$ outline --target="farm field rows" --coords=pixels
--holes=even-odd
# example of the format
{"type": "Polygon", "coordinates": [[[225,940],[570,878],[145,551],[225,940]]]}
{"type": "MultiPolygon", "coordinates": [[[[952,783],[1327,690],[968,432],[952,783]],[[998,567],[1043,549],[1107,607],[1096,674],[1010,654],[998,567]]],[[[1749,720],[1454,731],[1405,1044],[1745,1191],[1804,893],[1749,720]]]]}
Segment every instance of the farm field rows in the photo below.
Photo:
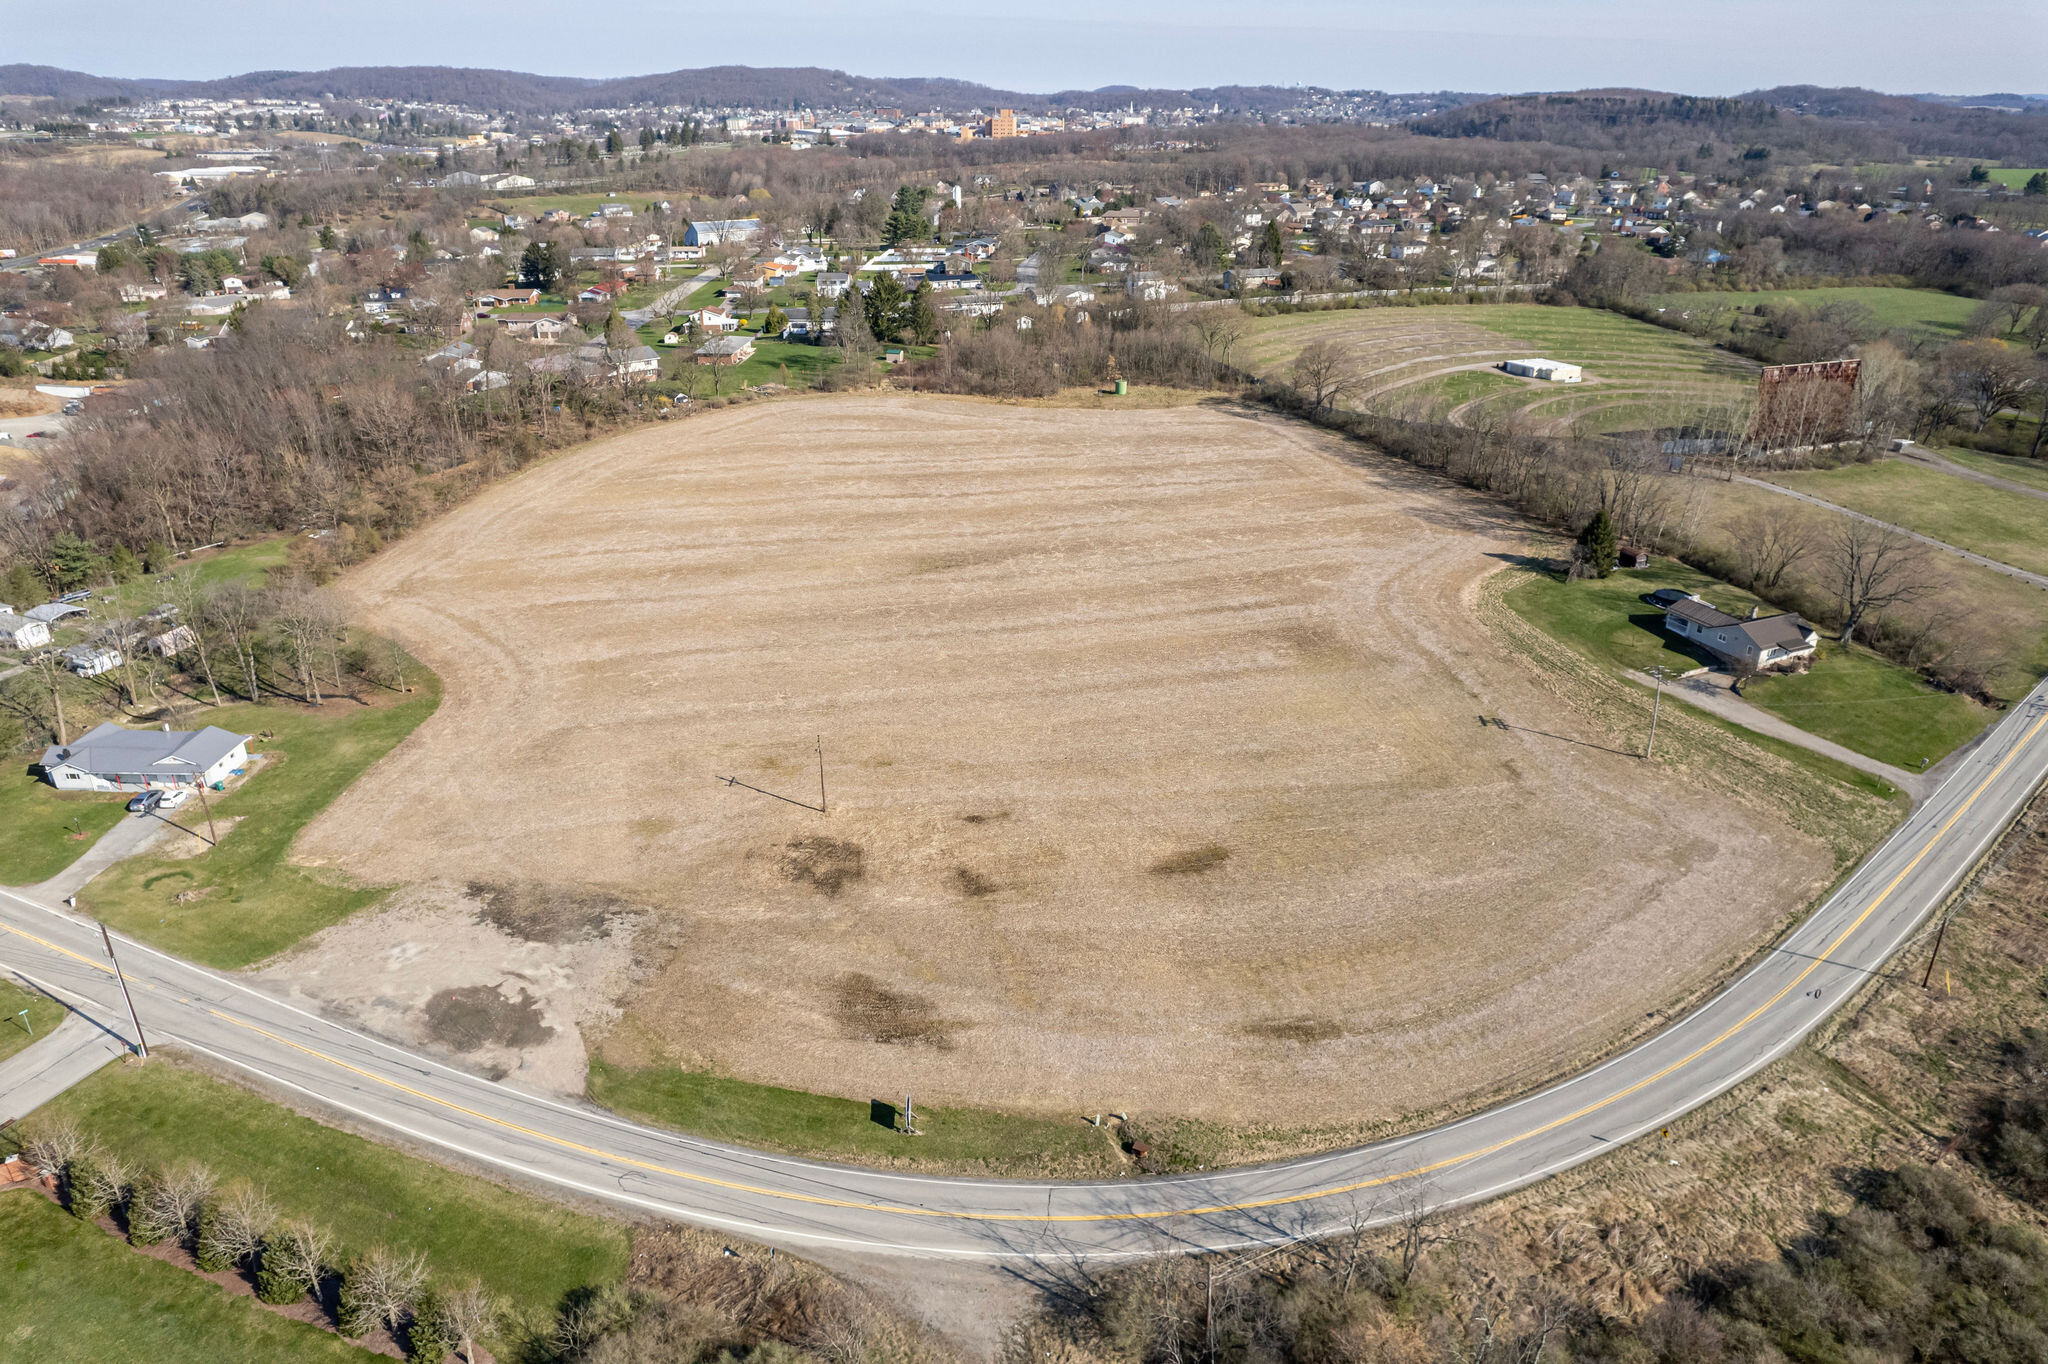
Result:
{"type": "Polygon", "coordinates": [[[1674,332],[1601,310],[1520,304],[1364,308],[1258,319],[1237,353],[1245,367],[1264,375],[1284,375],[1293,358],[1312,341],[1329,340],[1353,349],[1365,379],[1348,405],[1470,421],[1480,413],[1518,413],[1559,426],[1574,424],[1596,432],[1673,423],[1707,405],[1740,401],[1757,370],[1750,362],[1674,332]],[[1491,368],[1504,360],[1535,355],[1582,365],[1586,374],[1582,387],[1513,378],[1491,368]]]}
{"type": "MultiPolygon", "coordinates": [[[[1539,1079],[1719,974],[1835,875],[1839,849],[1758,794],[1641,763],[1570,711],[1470,609],[1485,577],[1529,548],[1529,533],[1494,507],[1395,465],[1352,459],[1337,439],[1221,403],[1117,412],[900,396],[762,404],[621,436],[495,487],[340,580],[371,625],[394,632],[447,678],[445,708],[306,830],[298,851],[371,884],[517,885],[647,922],[645,973],[552,1029],[584,1027],[596,1057],[619,1080],[663,1066],[862,1100],[914,1091],[922,1102],[1038,1113],[1118,1108],[1252,1126],[1373,1123],[1539,1079]],[[813,810],[821,739],[829,812],[813,810]]],[[[673,1086],[634,1108],[716,1104],[673,1086]]]]}

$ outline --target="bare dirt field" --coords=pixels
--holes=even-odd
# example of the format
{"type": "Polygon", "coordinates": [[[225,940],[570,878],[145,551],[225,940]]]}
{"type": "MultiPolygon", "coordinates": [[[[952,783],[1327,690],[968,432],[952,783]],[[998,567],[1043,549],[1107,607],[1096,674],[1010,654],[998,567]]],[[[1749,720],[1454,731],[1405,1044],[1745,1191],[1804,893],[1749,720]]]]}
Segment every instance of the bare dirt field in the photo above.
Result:
{"type": "MultiPolygon", "coordinates": [[[[342,580],[369,625],[393,633],[446,679],[442,709],[308,830],[299,852],[376,882],[496,887],[574,907],[587,894],[636,907],[638,974],[605,967],[625,1010],[597,1044],[620,1062],[666,1060],[828,1093],[1063,1111],[1122,1109],[1238,1123],[1349,1123],[1401,1116],[1551,1073],[1725,970],[1833,876],[1829,847],[1698,779],[1641,763],[1567,705],[1474,612],[1483,578],[1530,548],[1526,532],[1482,502],[1386,462],[1347,463],[1329,436],[1221,404],[1137,412],[1031,408],[953,399],[863,396],[761,404],[631,433],[560,457],[479,496],[342,580]],[[721,783],[722,776],[814,803],[816,737],[823,736],[829,814],[721,783]]],[[[557,989],[505,984],[495,1005],[473,991],[503,975],[472,962],[472,978],[429,973],[409,1006],[423,1022],[504,1045],[571,1022],[557,989]]],[[[316,943],[314,993],[379,997],[385,937],[433,945],[434,933],[400,914],[388,932],[366,919],[335,960],[316,943]]],[[[512,918],[507,941],[547,937],[512,918]]]]}

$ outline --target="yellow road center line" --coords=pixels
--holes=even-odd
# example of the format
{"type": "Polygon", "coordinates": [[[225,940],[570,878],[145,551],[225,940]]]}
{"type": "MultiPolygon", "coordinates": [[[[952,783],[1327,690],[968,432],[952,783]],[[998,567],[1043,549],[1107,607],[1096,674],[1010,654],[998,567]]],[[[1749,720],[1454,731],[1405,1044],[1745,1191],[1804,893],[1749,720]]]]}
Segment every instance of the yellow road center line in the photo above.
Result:
{"type": "MultiPolygon", "coordinates": [[[[948,1210],[830,1198],[718,1178],[628,1157],[501,1119],[390,1079],[215,1009],[208,1010],[216,1018],[368,1080],[442,1108],[555,1147],[696,1184],[786,1201],[863,1211],[952,1220],[1033,1223],[1142,1221],[1256,1210],[1313,1201],[1411,1179],[1494,1154],[1602,1110],[1676,1072],[1738,1035],[1830,959],[1951,831],[1984,792],[2048,724],[2046,712],[1906,864],[1834,940],[1777,993],[1698,1048],[1639,1081],[1565,1115],[1495,1143],[1408,1170],[1336,1186],[1253,1201],[1161,1210],[1062,1214],[1003,1213],[948,1210]]],[[[10,926],[9,931],[111,974],[111,968],[10,926]]]]}

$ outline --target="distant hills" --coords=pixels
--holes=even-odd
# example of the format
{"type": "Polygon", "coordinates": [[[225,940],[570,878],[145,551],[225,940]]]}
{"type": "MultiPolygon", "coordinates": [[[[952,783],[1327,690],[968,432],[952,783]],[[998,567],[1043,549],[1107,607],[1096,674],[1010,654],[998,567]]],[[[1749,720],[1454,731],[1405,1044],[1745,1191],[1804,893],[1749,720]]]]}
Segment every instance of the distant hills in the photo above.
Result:
{"type": "MultiPolygon", "coordinates": [[[[262,71],[213,80],[118,79],[42,65],[0,65],[0,95],[45,97],[67,102],[193,98],[387,99],[454,103],[477,109],[522,113],[645,105],[788,107],[1016,108],[1026,110],[1075,107],[1104,110],[1126,106],[1218,106],[1239,112],[1262,113],[1297,107],[1311,97],[1342,93],[1297,87],[1243,86],[1167,89],[1123,86],[1041,93],[1004,90],[961,80],[928,77],[870,78],[818,67],[762,68],[730,65],[603,80],[547,76],[511,71],[447,67],[346,67],[314,72],[262,71]]],[[[1446,95],[1446,105],[1482,98],[1478,95],[1446,95]]]]}

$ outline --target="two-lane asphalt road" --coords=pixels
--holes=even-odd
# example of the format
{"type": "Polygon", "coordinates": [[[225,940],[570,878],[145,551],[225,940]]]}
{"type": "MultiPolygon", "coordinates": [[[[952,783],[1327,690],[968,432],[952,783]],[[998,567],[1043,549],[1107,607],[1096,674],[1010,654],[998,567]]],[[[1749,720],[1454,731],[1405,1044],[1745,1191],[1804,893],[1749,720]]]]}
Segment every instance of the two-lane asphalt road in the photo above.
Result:
{"type": "MultiPolygon", "coordinates": [[[[1651,1131],[1734,1086],[1792,1048],[1875,972],[1950,894],[2048,775],[2048,683],[2015,709],[1820,909],[1708,1003],[1641,1044],[1555,1086],[1449,1125],[1359,1149],[1265,1166],[1153,1179],[1076,1183],[951,1179],[882,1173],[769,1155],[646,1128],[592,1109],[489,1082],[311,1015],[233,980],[123,940],[122,961],[153,1043],[174,1043],[418,1144],[622,1205],[782,1243],[916,1255],[1067,1260],[1242,1246],[1340,1231],[1358,1217],[1389,1221],[1415,1206],[1473,1202],[1534,1182],[1651,1131]]],[[[79,1000],[96,1019],[128,1027],[95,927],[18,893],[0,892],[0,964],[79,1000]]]]}

